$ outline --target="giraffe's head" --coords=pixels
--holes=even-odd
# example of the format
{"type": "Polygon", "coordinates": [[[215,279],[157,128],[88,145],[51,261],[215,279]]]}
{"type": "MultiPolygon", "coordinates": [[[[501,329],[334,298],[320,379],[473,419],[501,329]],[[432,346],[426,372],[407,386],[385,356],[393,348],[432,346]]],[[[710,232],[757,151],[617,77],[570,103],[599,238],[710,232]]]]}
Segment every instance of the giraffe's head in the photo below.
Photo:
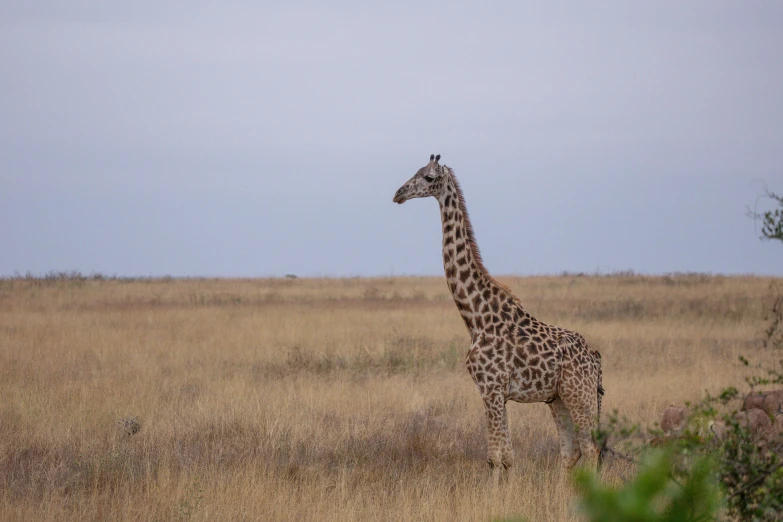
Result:
{"type": "Polygon", "coordinates": [[[397,190],[392,201],[401,204],[410,199],[433,196],[437,198],[445,188],[448,168],[439,164],[440,155],[435,156],[433,153],[428,164],[418,170],[416,174],[401,187],[397,190]]]}

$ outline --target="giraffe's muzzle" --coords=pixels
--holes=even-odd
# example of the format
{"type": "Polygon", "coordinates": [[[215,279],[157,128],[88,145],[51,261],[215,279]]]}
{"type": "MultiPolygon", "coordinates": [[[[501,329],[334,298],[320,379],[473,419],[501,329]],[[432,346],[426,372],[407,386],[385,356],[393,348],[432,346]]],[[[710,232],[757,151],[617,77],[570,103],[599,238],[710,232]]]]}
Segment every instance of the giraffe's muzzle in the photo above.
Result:
{"type": "Polygon", "coordinates": [[[404,187],[398,190],[395,194],[393,200],[393,202],[400,204],[404,203],[406,201],[404,187]]]}

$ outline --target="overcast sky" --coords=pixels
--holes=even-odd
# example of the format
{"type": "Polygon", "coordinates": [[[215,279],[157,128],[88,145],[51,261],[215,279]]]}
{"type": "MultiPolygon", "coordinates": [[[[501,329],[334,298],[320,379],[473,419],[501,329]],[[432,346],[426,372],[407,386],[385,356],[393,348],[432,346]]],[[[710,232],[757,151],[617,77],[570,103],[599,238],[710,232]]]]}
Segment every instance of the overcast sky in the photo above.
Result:
{"type": "Polygon", "coordinates": [[[541,2],[260,2],[73,1],[0,3],[0,275],[70,270],[120,275],[229,276],[442,274],[439,214],[435,200],[413,200],[400,207],[392,203],[393,192],[436,152],[459,176],[487,268],[497,274],[634,271],[645,273],[688,272],[783,274],[783,245],[763,242],[745,207],[755,205],[764,185],[783,193],[783,1],[688,1],[571,3],[541,2]]]}

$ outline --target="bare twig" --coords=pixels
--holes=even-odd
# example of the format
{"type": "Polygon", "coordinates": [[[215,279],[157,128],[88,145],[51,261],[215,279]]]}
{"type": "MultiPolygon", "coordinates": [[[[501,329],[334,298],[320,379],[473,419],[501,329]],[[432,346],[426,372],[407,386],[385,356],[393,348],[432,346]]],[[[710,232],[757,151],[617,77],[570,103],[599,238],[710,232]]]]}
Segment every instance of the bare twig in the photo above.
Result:
{"type": "Polygon", "coordinates": [[[622,452],[616,450],[612,448],[605,444],[604,445],[601,451],[611,456],[635,464],[639,464],[638,460],[622,452]]]}

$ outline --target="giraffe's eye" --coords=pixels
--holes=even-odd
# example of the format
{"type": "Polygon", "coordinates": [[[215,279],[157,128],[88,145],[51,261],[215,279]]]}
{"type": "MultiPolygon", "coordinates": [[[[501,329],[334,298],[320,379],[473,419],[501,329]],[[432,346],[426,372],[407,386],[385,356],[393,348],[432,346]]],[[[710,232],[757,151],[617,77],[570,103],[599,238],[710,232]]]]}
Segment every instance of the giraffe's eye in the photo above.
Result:
{"type": "Polygon", "coordinates": [[[424,179],[428,182],[432,182],[434,178],[432,176],[426,175],[425,174],[424,179]]]}

